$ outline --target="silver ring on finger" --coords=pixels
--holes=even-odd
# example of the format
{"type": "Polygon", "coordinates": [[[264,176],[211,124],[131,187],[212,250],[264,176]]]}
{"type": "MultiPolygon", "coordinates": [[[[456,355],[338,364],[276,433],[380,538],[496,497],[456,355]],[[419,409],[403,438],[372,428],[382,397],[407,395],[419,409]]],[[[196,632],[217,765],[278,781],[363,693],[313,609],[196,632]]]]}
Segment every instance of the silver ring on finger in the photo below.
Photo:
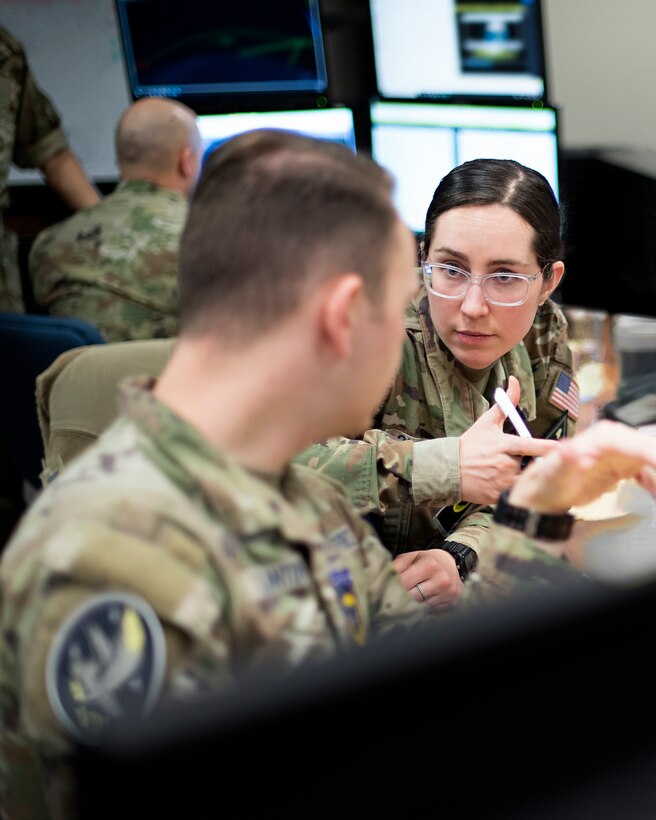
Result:
{"type": "Polygon", "coordinates": [[[428,600],[428,596],[425,592],[423,587],[421,583],[416,583],[416,588],[419,592],[422,598],[422,602],[428,600]]]}

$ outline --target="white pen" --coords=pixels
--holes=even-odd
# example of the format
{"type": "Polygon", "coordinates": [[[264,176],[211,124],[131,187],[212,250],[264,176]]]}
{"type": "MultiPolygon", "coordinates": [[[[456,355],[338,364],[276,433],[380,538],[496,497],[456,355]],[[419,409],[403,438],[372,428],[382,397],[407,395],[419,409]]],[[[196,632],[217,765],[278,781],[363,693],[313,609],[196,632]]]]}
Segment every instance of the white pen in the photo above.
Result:
{"type": "Polygon", "coordinates": [[[494,394],[494,398],[496,403],[500,408],[504,414],[511,422],[517,433],[520,437],[531,438],[532,436],[515,407],[514,407],[507,394],[501,387],[496,387],[494,394]]]}

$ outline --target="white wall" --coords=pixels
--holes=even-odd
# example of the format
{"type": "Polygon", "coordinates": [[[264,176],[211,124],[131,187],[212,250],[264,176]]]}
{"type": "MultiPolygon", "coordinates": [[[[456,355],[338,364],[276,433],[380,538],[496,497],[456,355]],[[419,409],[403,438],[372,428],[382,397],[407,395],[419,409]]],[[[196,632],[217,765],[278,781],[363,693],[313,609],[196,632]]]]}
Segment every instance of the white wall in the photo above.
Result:
{"type": "MultiPolygon", "coordinates": [[[[80,157],[89,175],[96,180],[115,180],[118,176],[114,148],[114,129],[119,116],[130,103],[128,84],[124,67],[113,0],[0,0],[0,22],[23,44],[36,82],[49,96],[61,114],[63,127],[73,149],[80,157]]],[[[12,169],[9,178],[12,183],[41,179],[37,172],[12,169]]]]}
{"type": "Polygon", "coordinates": [[[560,128],[561,145],[565,148],[604,146],[656,149],[656,0],[543,0],[543,11],[551,102],[561,105],[560,128]]]}

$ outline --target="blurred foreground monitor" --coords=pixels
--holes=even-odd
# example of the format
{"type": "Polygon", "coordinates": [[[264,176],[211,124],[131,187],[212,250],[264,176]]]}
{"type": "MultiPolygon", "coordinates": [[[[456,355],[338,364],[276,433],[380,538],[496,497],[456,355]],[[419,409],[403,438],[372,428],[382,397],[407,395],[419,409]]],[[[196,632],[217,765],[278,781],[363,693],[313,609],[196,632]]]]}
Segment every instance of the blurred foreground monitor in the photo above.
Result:
{"type": "Polygon", "coordinates": [[[405,637],[393,637],[318,666],[302,669],[284,681],[266,673],[244,681],[236,694],[204,697],[157,711],[146,724],[117,729],[101,747],[79,747],[76,763],[82,817],[100,818],[239,816],[289,818],[447,816],[501,820],[653,817],[656,800],[656,708],[653,694],[656,675],[647,631],[656,620],[656,587],[651,583],[615,592],[580,581],[529,599],[514,598],[494,606],[450,617],[405,637]]]}

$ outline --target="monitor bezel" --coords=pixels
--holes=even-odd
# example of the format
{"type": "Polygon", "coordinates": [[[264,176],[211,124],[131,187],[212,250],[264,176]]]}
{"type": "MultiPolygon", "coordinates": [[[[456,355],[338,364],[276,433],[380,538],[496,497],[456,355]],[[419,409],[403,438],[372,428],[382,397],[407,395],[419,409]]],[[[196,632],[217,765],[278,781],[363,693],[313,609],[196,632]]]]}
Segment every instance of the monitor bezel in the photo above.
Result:
{"type": "Polygon", "coordinates": [[[141,84],[136,75],[132,38],[124,6],[131,0],[113,0],[120,47],[129,95],[133,101],[144,97],[159,96],[177,100],[200,114],[227,113],[256,110],[288,110],[328,107],[330,98],[330,82],[326,52],[326,42],[319,0],[307,0],[312,10],[314,31],[319,33],[314,46],[320,53],[317,60],[318,83],[316,88],[298,86],[286,88],[268,88],[248,89],[245,85],[232,87],[228,86],[193,90],[172,84],[152,85],[141,84]]]}

